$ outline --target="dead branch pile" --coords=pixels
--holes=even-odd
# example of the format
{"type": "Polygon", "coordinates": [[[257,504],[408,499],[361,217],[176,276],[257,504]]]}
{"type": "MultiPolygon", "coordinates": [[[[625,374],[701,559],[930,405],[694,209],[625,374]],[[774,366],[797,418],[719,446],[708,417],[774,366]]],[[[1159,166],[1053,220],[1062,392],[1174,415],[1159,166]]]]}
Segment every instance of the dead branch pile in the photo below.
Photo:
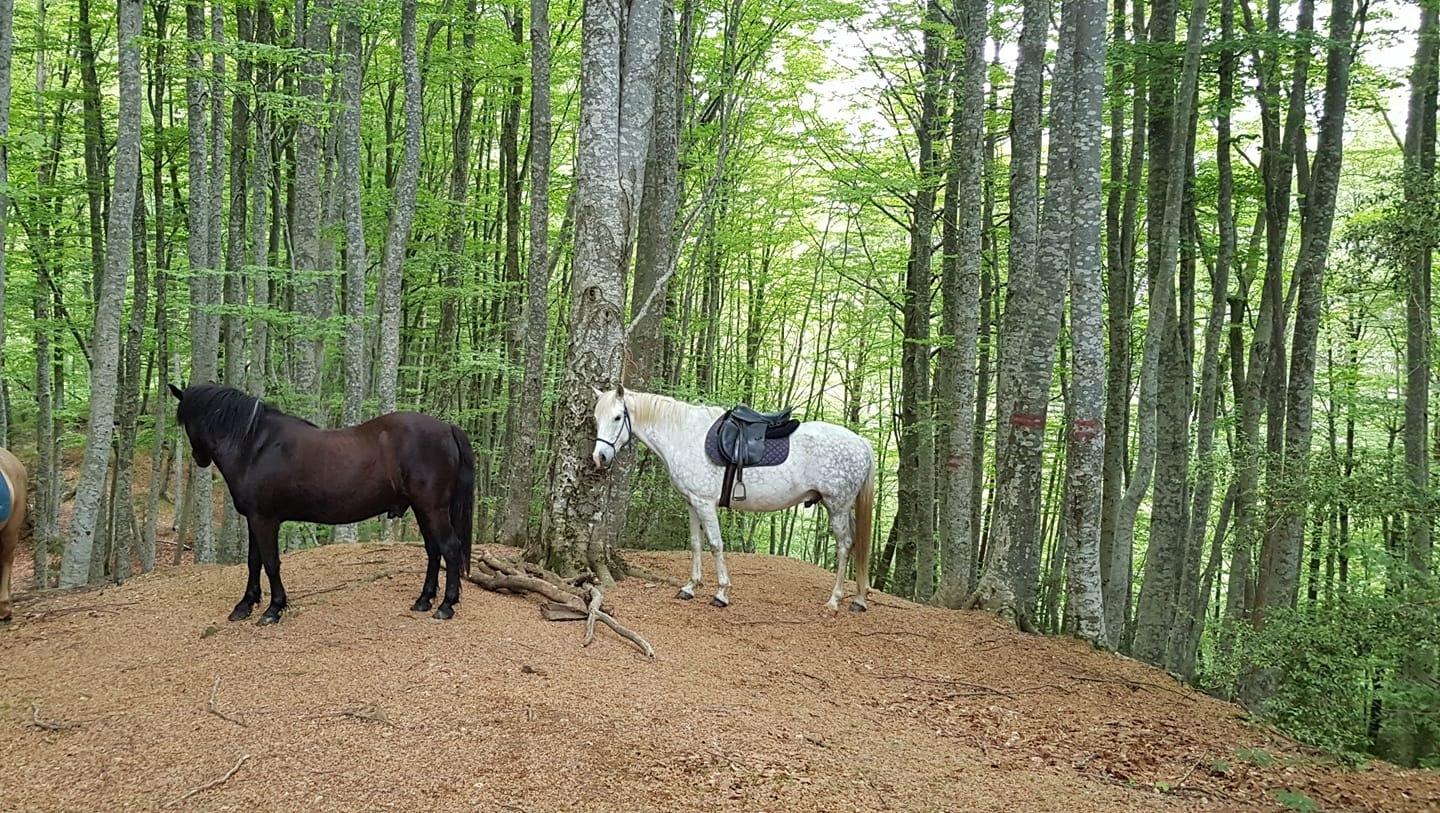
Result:
{"type": "Polygon", "coordinates": [[[604,597],[597,585],[585,580],[567,581],[550,571],[530,563],[498,556],[482,550],[473,559],[468,580],[488,590],[519,594],[532,593],[546,600],[540,604],[541,616],[550,621],[586,621],[586,628],[582,645],[587,646],[592,642],[596,621],[601,622],[635,645],[648,657],[654,657],[653,648],[640,635],[621,624],[611,615],[612,609],[603,604],[604,597]]]}

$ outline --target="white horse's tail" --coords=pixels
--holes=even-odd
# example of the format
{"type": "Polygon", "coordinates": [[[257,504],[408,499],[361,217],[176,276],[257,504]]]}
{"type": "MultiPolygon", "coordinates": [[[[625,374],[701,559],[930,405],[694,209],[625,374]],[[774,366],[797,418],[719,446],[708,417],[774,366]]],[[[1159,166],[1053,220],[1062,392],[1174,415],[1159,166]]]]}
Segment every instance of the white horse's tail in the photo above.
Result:
{"type": "Polygon", "coordinates": [[[854,558],[854,570],[857,589],[856,603],[862,608],[866,606],[869,583],[869,560],[871,544],[874,504],[874,495],[876,480],[875,466],[872,459],[869,473],[854,502],[854,532],[852,542],[852,550],[854,558]]]}

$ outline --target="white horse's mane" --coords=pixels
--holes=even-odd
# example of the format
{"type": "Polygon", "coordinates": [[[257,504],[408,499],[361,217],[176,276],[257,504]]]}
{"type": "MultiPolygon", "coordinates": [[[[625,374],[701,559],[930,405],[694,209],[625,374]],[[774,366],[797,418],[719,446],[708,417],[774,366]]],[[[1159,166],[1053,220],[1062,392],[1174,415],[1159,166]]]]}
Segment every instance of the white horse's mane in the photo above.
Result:
{"type": "Polygon", "coordinates": [[[678,429],[683,426],[691,410],[702,410],[718,416],[724,408],[686,403],[668,396],[631,390],[626,389],[625,394],[627,402],[632,406],[632,420],[637,423],[658,428],[678,429]]]}

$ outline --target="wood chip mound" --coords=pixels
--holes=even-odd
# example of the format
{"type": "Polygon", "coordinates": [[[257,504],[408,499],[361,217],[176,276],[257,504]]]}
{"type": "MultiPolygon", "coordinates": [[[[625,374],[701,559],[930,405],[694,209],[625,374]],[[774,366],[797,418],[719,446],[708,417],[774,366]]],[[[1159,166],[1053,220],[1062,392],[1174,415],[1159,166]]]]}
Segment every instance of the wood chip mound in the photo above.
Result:
{"type": "MultiPolygon", "coordinates": [[[[678,601],[666,579],[684,581],[689,553],[627,552],[625,557],[661,579],[629,578],[603,596],[603,609],[653,647],[653,658],[601,622],[585,647],[579,626],[543,620],[533,595],[490,592],[467,582],[455,619],[441,622],[408,610],[419,588],[425,557],[419,545],[333,545],[283,556],[291,606],[283,622],[270,628],[224,620],[244,587],[244,565],[172,567],[105,590],[22,594],[0,644],[0,809],[35,811],[166,809],[513,811],[1143,811],[1325,809],[1399,811],[1440,809],[1440,775],[1376,764],[1348,770],[1246,720],[1239,708],[1196,693],[1150,667],[1072,641],[1024,635],[983,613],[938,610],[875,593],[868,614],[830,613],[823,608],[834,576],[801,561],[730,553],[732,607],[717,610],[705,601],[678,601]]],[[[590,597],[559,600],[590,620],[590,597]]],[[[478,555],[508,558],[515,552],[490,547],[478,555]]],[[[471,574],[512,575],[486,565],[471,574]]]]}

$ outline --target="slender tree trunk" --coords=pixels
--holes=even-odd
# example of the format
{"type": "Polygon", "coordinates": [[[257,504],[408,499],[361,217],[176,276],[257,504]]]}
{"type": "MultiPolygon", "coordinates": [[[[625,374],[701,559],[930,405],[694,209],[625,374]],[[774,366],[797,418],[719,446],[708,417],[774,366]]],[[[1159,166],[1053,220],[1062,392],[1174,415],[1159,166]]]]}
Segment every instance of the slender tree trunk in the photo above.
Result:
{"type": "MultiPolygon", "coordinates": [[[[111,524],[116,542],[113,566],[109,569],[118,584],[128,580],[131,574],[131,556],[136,541],[137,513],[134,501],[133,478],[141,396],[141,381],[144,328],[149,315],[149,265],[146,242],[146,208],[137,164],[136,189],[133,202],[132,225],[133,300],[122,351],[117,412],[118,439],[111,500],[111,524]]],[[[141,158],[137,149],[136,159],[141,158]]]]}
{"type": "Polygon", "coordinates": [[[324,424],[320,406],[322,353],[324,345],[321,320],[326,304],[321,302],[321,243],[320,230],[322,217],[321,176],[323,153],[321,127],[324,92],[319,77],[323,70],[320,58],[328,50],[331,0],[317,0],[306,9],[308,16],[296,15],[293,22],[295,41],[300,47],[303,59],[299,89],[306,106],[297,121],[294,137],[293,189],[289,239],[294,309],[300,316],[293,334],[289,360],[294,370],[293,385],[299,413],[324,424]]]}
{"type": "MultiPolygon", "coordinates": [[[[206,36],[203,0],[186,0],[186,23],[189,48],[186,59],[188,74],[186,81],[188,139],[189,146],[187,259],[189,267],[191,361],[190,384],[216,381],[218,352],[205,341],[211,335],[210,286],[214,258],[209,255],[209,167],[209,143],[204,106],[208,91],[203,77],[206,36]]],[[[209,469],[190,468],[192,480],[188,493],[197,508],[192,549],[196,562],[206,563],[215,562],[215,541],[211,506],[213,499],[213,480],[209,469]]]]}
{"type": "Polygon", "coordinates": [[[537,560],[543,555],[542,545],[528,533],[531,504],[534,496],[535,458],[541,424],[546,342],[548,329],[549,238],[549,198],[551,121],[550,92],[551,49],[548,0],[531,0],[531,91],[528,157],[530,177],[529,248],[526,275],[526,298],[522,311],[524,351],[523,376],[518,401],[518,418],[503,468],[507,499],[498,542],[524,548],[527,559],[537,560]]]}
{"type": "Polygon", "coordinates": [[[1000,425],[997,434],[995,498],[984,572],[968,604],[998,613],[1023,629],[1034,629],[1031,620],[1039,570],[1039,528],[1041,469],[1050,383],[1063,300],[1064,269],[1040,269],[1036,260],[1039,228],[1039,171],[1043,90],[1042,76],[1050,13],[1049,0],[1028,0],[1024,4],[1022,31],[1012,104],[1010,184],[1011,211],[1009,295],[1002,318],[999,354],[999,377],[996,395],[1000,425]]]}
{"type": "Polygon", "coordinates": [[[937,410],[944,409],[944,421],[940,436],[945,452],[945,466],[941,474],[943,499],[939,527],[942,576],[935,598],[937,604],[952,608],[961,606],[973,587],[974,533],[972,506],[977,457],[984,453],[976,441],[977,387],[976,372],[980,326],[983,209],[960,202],[982,200],[984,195],[984,132],[986,0],[957,0],[955,7],[955,36],[960,44],[959,77],[955,87],[942,236],[943,328],[951,343],[942,348],[939,366],[949,384],[942,387],[937,370],[937,410]]]}
{"type": "MultiPolygon", "coordinates": [[[[1429,475],[1430,433],[1428,406],[1432,366],[1432,280],[1435,240],[1427,228],[1406,229],[1414,244],[1406,245],[1406,391],[1402,439],[1409,490],[1406,521],[1405,573],[1399,581],[1402,588],[1408,583],[1424,587],[1433,580],[1431,523],[1433,515],[1429,475]]],[[[1417,50],[1412,71],[1405,148],[1405,216],[1424,224],[1435,210],[1435,175],[1437,64],[1440,59],[1440,43],[1437,39],[1440,15],[1434,6],[1422,6],[1417,50]]],[[[1416,765],[1435,753],[1437,733],[1433,722],[1426,724],[1423,704],[1392,704],[1383,721],[1376,749],[1388,759],[1406,765],[1416,765]]],[[[1435,651],[1427,646],[1405,655],[1398,678],[1411,686],[1434,684],[1435,651]]]]}
{"type": "Polygon", "coordinates": [[[1099,252],[1102,218],[1101,195],[1101,138],[1104,101],[1105,27],[1105,0],[1066,0],[1063,9],[1057,86],[1064,77],[1073,85],[1063,97],[1057,88],[1052,105],[1052,143],[1067,136],[1069,165],[1062,168],[1069,182],[1057,189],[1047,180],[1045,229],[1055,234],[1050,240],[1065,246],[1064,265],[1070,269],[1072,372],[1071,424],[1067,444],[1064,531],[1067,577],[1067,614],[1074,616],[1077,635],[1101,647],[1107,643],[1099,545],[1107,380],[1104,347],[1102,275],[1099,252]],[[1061,123],[1068,124],[1070,133],[1060,133],[1061,123]],[[1073,108],[1065,112],[1062,102],[1068,102],[1073,108]]]}
{"type": "MultiPolygon", "coordinates": [[[[361,423],[366,389],[366,285],[367,253],[362,215],[360,116],[361,92],[361,37],[359,23],[361,11],[356,3],[346,3],[341,10],[340,37],[340,103],[338,147],[344,232],[343,310],[344,314],[342,425],[351,426],[361,423]]],[[[335,537],[338,542],[358,541],[357,525],[348,524],[335,527],[335,537]]]]}
{"type": "MultiPolygon", "coordinates": [[[[1323,108],[1310,185],[1302,221],[1301,244],[1293,274],[1299,286],[1284,423],[1284,455],[1281,464],[1283,481],[1298,490],[1309,476],[1309,448],[1311,442],[1315,368],[1320,316],[1324,304],[1323,278],[1334,218],[1334,211],[1343,155],[1343,143],[1355,14],[1350,0],[1335,0],[1330,12],[1323,108]]],[[[1270,497],[1280,523],[1263,542],[1253,622],[1257,629],[1263,628],[1267,609],[1293,606],[1297,595],[1307,507],[1302,495],[1277,495],[1270,497]]],[[[1262,705],[1271,696],[1278,676],[1271,669],[1247,672],[1240,694],[1251,707],[1262,705]]]]}
{"type": "Polygon", "coordinates": [[[379,412],[384,413],[396,410],[400,351],[400,314],[404,262],[415,212],[419,176],[422,127],[422,88],[416,34],[417,0],[402,0],[400,44],[405,93],[404,98],[405,128],[402,158],[393,196],[394,200],[382,258],[380,284],[378,295],[380,312],[378,364],[376,383],[379,412]]]}
{"type": "Polygon", "coordinates": [[[123,306],[123,284],[131,253],[131,225],[134,212],[140,145],[140,55],[136,40],[140,33],[141,0],[118,0],[119,77],[119,102],[114,181],[109,213],[106,271],[101,280],[92,345],[94,362],[91,372],[90,413],[85,450],[60,580],[61,587],[73,587],[87,582],[113,437],[120,344],[120,323],[123,306]]]}

